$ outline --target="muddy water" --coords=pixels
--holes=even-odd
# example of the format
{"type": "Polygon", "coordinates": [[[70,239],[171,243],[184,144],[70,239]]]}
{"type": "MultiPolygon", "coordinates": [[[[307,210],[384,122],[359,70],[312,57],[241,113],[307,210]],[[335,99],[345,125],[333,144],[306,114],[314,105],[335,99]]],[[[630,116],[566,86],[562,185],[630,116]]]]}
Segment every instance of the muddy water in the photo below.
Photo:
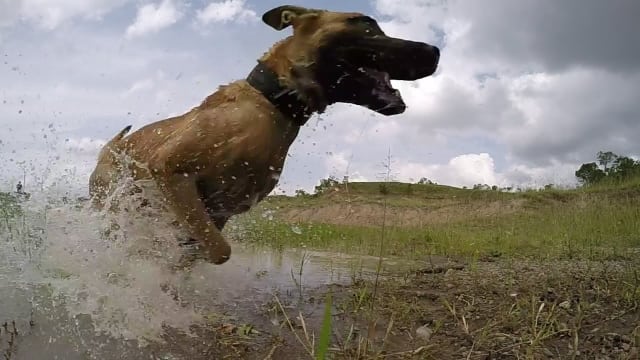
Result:
{"type": "MultiPolygon", "coordinates": [[[[276,296],[284,303],[293,304],[310,290],[329,284],[348,284],[357,278],[371,276],[377,266],[377,259],[295,249],[278,252],[266,249],[233,244],[234,253],[230,261],[221,267],[198,261],[187,270],[175,270],[175,265],[184,251],[175,240],[177,235],[157,213],[137,220],[124,215],[115,218],[68,206],[49,209],[35,202],[25,204],[26,214],[2,225],[0,235],[0,322],[9,321],[7,329],[0,329],[0,351],[7,351],[11,359],[184,359],[184,346],[206,345],[216,341],[212,336],[202,334],[193,329],[221,323],[268,323],[268,308],[276,296]],[[115,222],[121,226],[107,237],[101,232],[115,222]]],[[[386,260],[385,270],[405,268],[411,264],[386,260]]]]}

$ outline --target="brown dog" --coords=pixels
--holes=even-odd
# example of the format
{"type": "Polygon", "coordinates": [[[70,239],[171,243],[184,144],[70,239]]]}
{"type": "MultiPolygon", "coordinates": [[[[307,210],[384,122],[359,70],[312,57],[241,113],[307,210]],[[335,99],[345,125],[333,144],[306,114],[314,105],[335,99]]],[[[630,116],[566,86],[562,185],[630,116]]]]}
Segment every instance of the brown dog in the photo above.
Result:
{"type": "Polygon", "coordinates": [[[289,6],[281,6],[266,12],[261,19],[277,31],[292,25],[294,34],[275,44],[261,59],[247,78],[221,87],[198,106],[182,115],[152,123],[127,136],[131,126],[126,127],[103,148],[90,179],[90,193],[95,207],[102,208],[115,183],[123,176],[131,176],[135,180],[153,180],[163,194],[167,205],[192,238],[199,242],[207,259],[217,265],[229,260],[231,248],[220,233],[230,216],[247,211],[273,190],[277,183],[289,148],[300,130],[312,114],[323,112],[328,105],[339,102],[356,104],[385,115],[404,113],[405,105],[398,91],[392,88],[390,80],[416,80],[433,74],[439,62],[439,48],[430,45],[386,36],[374,19],[359,13],[343,13],[289,6]],[[124,163],[123,156],[131,160],[124,163]]]}

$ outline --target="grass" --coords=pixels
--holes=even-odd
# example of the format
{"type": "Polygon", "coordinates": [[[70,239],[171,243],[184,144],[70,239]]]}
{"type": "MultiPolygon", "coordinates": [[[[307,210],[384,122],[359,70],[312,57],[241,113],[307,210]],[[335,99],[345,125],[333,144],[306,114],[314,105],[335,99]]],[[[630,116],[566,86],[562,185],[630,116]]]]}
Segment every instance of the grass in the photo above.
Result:
{"type": "MultiPolygon", "coordinates": [[[[297,248],[373,256],[425,260],[434,255],[465,259],[471,264],[462,270],[426,278],[416,276],[355,282],[350,288],[327,299],[324,315],[318,327],[322,340],[334,329],[334,347],[324,340],[315,343],[310,323],[299,314],[304,336],[296,336],[310,357],[351,359],[414,358],[483,358],[490,355],[529,359],[547,357],[576,359],[606,343],[600,351],[615,351],[623,358],[631,358],[639,342],[636,327],[630,336],[632,343],[608,340],[629,327],[618,328],[615,322],[637,319],[640,306],[640,281],[637,258],[640,241],[640,181],[633,179],[622,183],[604,183],[586,188],[533,190],[512,192],[457,188],[432,184],[374,183],[349,183],[348,194],[339,187],[317,195],[272,197],[252,211],[234,220],[242,231],[235,233],[241,241],[280,249],[297,248]],[[373,221],[339,220],[336,209],[380,215],[373,221]],[[398,333],[413,339],[412,330],[427,324],[431,330],[429,344],[399,339],[398,333]],[[441,216],[435,221],[404,221],[402,214],[419,208],[423,217],[438,211],[441,216]],[[349,320],[331,321],[330,300],[349,320]],[[290,215],[302,210],[307,211],[304,217],[290,215]],[[322,208],[334,210],[323,215],[322,208]],[[601,343],[594,341],[603,332],[601,343]]],[[[302,264],[296,277],[302,278],[302,264]]]]}
{"type": "MultiPolygon", "coordinates": [[[[519,211],[488,217],[482,217],[430,224],[426,226],[400,226],[389,224],[385,226],[385,236],[390,240],[383,250],[382,256],[402,255],[421,259],[426,255],[460,256],[465,257],[490,256],[529,257],[542,259],[565,258],[579,258],[598,259],[625,256],[628,249],[640,247],[640,201],[636,196],[593,192],[576,195],[574,191],[544,193],[520,193],[517,198],[526,201],[519,211]]],[[[244,229],[242,236],[243,240],[261,244],[267,244],[276,248],[305,247],[313,249],[370,255],[379,255],[380,228],[374,226],[324,223],[290,222],[281,219],[267,220],[259,216],[249,215],[240,223],[244,229]]],[[[474,190],[467,190],[473,196],[478,196],[474,190]]]]}
{"type": "Polygon", "coordinates": [[[325,302],[325,310],[324,310],[318,345],[316,352],[316,360],[323,360],[327,357],[330,344],[330,340],[332,332],[332,310],[332,300],[331,291],[327,295],[325,302]]]}

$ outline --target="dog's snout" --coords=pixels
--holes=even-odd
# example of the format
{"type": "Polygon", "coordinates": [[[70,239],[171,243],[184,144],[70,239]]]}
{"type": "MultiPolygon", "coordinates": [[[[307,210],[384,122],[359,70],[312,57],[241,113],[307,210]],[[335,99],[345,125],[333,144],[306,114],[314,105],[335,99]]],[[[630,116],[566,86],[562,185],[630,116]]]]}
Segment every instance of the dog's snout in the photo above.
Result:
{"type": "Polygon", "coordinates": [[[432,46],[432,50],[436,57],[437,58],[439,59],[440,57],[440,49],[436,46],[432,46]]]}

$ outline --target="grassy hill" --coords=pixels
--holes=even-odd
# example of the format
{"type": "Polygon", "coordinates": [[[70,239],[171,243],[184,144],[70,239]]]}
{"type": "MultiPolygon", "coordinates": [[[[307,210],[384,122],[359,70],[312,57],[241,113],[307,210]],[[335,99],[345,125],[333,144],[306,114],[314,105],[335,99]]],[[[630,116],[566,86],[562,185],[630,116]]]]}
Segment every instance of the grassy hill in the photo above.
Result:
{"type": "Polygon", "coordinates": [[[596,258],[628,256],[628,249],[640,247],[640,181],[635,180],[567,190],[549,188],[541,190],[507,191],[468,189],[432,184],[421,184],[368,182],[340,184],[325,189],[318,195],[271,196],[249,213],[233,221],[242,230],[236,235],[239,239],[283,247],[304,245],[311,248],[377,255],[382,237],[386,239],[383,254],[421,258],[430,254],[471,257],[493,257],[505,255],[520,257],[551,258],[568,258],[581,257],[596,258]]]}

